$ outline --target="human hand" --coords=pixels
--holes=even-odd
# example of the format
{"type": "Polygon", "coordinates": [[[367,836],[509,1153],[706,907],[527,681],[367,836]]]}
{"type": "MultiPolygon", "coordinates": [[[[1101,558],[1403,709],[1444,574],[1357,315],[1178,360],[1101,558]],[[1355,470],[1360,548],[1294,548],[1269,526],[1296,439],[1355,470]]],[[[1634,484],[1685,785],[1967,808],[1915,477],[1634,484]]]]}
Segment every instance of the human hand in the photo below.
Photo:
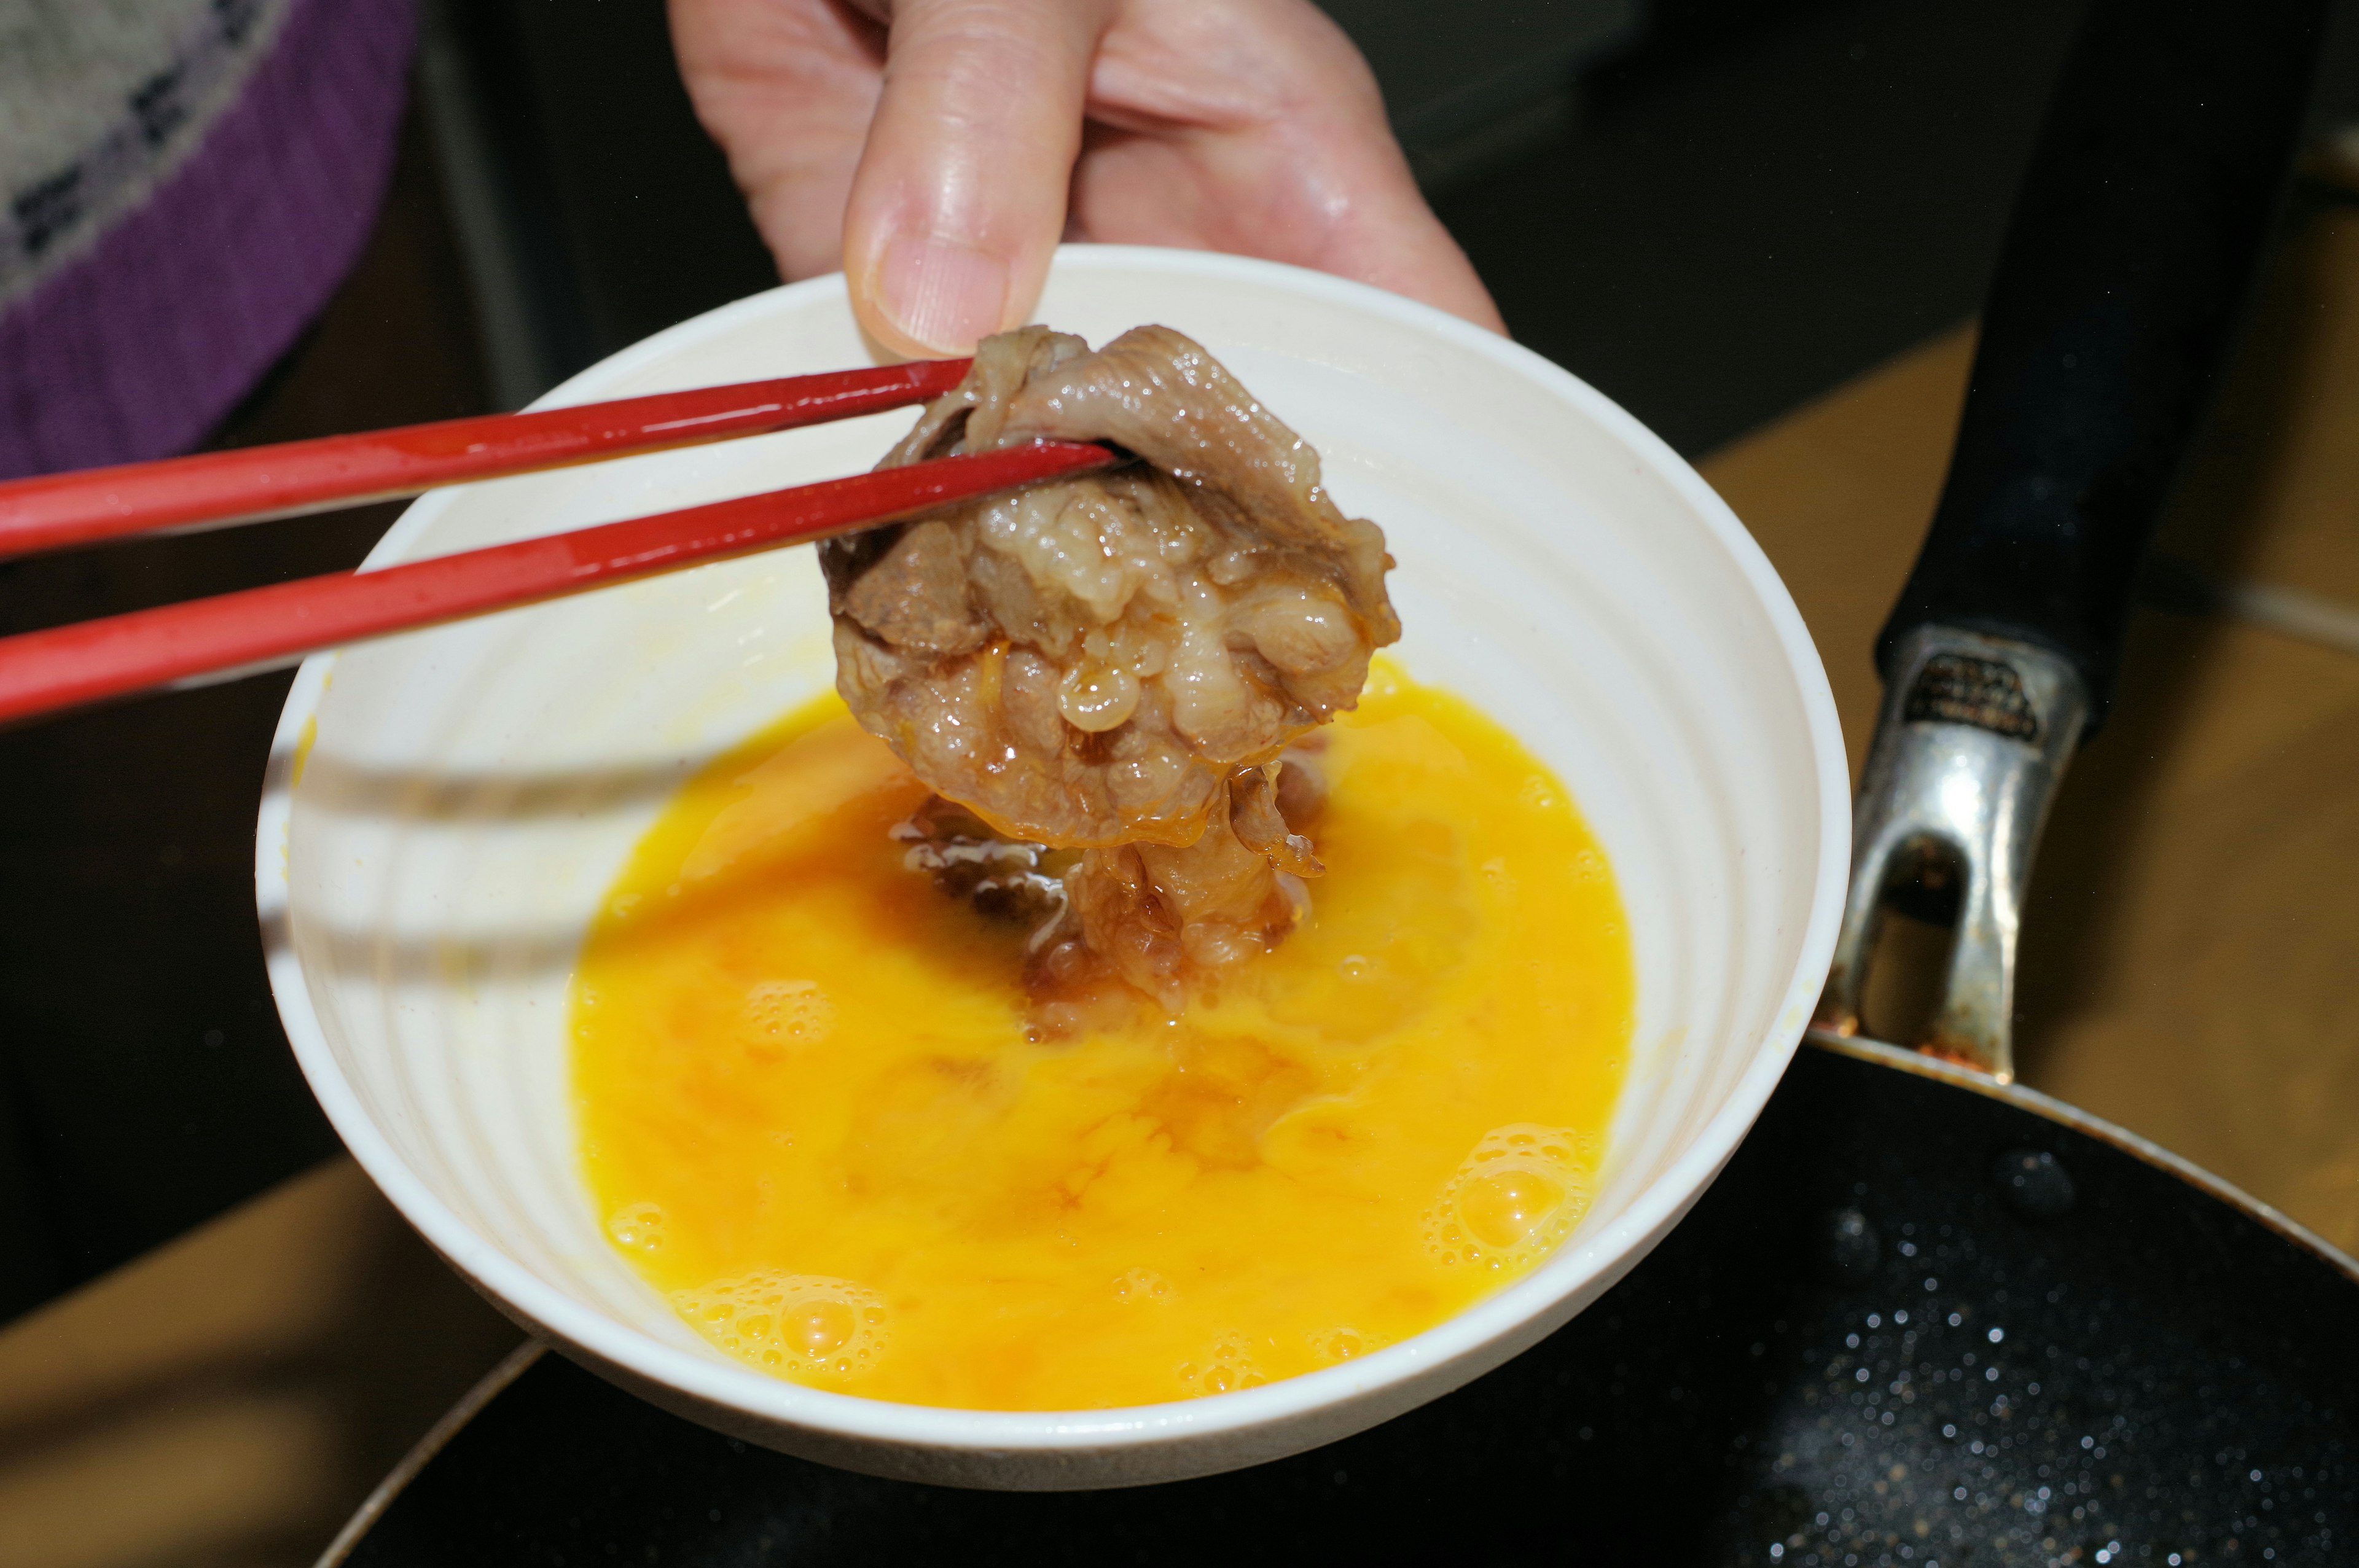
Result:
{"type": "Polygon", "coordinates": [[[1496,309],[1465,257],[1426,205],[1391,135],[1373,77],[1348,38],[1308,0],[669,0],[675,46],[698,115],[723,147],[781,271],[789,280],[842,267],[860,323],[888,350],[915,356],[967,353],[980,337],[1028,320],[1060,238],[1212,249],[1275,259],[1365,281],[1503,331],[1496,309]]]}

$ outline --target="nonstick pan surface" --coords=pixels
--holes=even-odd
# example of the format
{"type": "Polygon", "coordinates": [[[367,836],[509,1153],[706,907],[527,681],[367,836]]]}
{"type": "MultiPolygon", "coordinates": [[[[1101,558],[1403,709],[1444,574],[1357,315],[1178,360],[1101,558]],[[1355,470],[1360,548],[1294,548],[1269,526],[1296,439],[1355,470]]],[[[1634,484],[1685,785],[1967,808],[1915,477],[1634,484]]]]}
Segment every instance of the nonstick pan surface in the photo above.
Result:
{"type": "Polygon", "coordinates": [[[1669,1240],[1598,1304],[1525,1357],[1454,1394],[1358,1438],[1255,1470],[1161,1487],[1083,1494],[967,1493],[857,1476],[742,1444],[651,1408],[552,1355],[525,1361],[364,1514],[340,1561],[354,1568],[588,1563],[816,1564],[928,1561],[1038,1565],[1230,1562],[1865,1565],[2341,1563],[2359,1558],[2359,1267],[2294,1227],[2123,1133],[2034,1096],[1873,1044],[1805,1050],[1728,1171],[1669,1240]]]}

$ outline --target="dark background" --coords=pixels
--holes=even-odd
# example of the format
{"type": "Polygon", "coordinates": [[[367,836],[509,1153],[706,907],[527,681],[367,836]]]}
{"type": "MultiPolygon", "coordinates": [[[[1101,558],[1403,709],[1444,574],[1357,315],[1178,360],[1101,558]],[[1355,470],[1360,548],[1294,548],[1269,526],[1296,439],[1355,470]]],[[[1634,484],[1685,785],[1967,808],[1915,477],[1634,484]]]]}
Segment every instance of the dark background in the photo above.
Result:
{"type": "MultiPolygon", "coordinates": [[[[2049,86],[2080,6],[2054,0],[1329,0],[1376,61],[1419,174],[1524,342],[1600,386],[1688,454],[1699,455],[1973,313],[2049,86]],[[1488,27],[1461,81],[1413,77],[1426,28],[1488,27]]],[[[263,762],[287,676],[136,702],[0,735],[0,1320],[114,1266],[336,1149],[286,1048],[263,975],[252,897],[253,826],[263,762]]],[[[456,0],[429,16],[393,194],[364,261],[309,335],[216,438],[233,446],[515,406],[570,372],[672,322],[777,281],[674,75],[660,0],[456,0]]],[[[383,508],[0,566],[0,633],[353,565],[397,510],[383,508]]],[[[2359,70],[2339,39],[2319,107],[2321,124],[2359,115],[2359,70]]]]}

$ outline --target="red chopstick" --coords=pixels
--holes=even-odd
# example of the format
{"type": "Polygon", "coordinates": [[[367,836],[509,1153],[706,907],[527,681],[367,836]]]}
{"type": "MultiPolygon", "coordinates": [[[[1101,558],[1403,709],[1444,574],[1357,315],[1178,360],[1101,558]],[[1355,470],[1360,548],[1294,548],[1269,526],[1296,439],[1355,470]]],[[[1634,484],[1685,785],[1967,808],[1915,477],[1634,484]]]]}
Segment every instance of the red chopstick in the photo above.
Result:
{"type": "Polygon", "coordinates": [[[817,424],[924,402],[956,387],[971,361],[926,362],[712,387],[538,412],[469,418],[0,482],[0,557],[160,530],[276,517],[419,493],[440,485],[549,469],[589,460],[817,424]]]}
{"type": "Polygon", "coordinates": [[[907,516],[941,504],[1114,464],[1117,455],[1094,444],[1043,443],[969,456],[950,458],[364,572],[318,577],[0,639],[0,723],[168,685],[192,685],[277,665],[321,648],[523,604],[777,545],[826,537],[907,516]]]}

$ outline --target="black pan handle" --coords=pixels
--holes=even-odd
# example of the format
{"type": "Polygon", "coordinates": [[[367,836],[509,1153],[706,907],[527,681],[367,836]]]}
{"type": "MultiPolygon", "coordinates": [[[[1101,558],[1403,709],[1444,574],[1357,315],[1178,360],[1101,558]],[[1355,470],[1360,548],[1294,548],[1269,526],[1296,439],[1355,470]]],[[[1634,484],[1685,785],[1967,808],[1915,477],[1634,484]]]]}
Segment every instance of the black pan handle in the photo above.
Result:
{"type": "Polygon", "coordinates": [[[1938,624],[2031,642],[2064,656],[2082,678],[2093,728],[2106,710],[2136,568],[2229,345],[2299,133],[2325,9],[2324,0],[2095,0],[2071,53],[2018,198],[1986,307],[1962,428],[1935,523],[1876,649],[1888,681],[1894,648],[1914,629],[1938,624]]]}
{"type": "Polygon", "coordinates": [[[1931,531],[1876,650],[1886,694],[1855,807],[1852,883],[1817,1025],[1843,1035],[1861,1032],[1865,979],[1887,904],[1905,896],[1947,919],[1954,931],[1939,1007],[1920,1039],[1898,1041],[2010,1079],[2015,975],[2022,904],[2038,835],[2065,763],[2106,708],[2137,563],[2226,352],[2299,134],[2325,0],[2093,0],[2064,70],[2001,250],[1952,465],[1931,531]]]}

